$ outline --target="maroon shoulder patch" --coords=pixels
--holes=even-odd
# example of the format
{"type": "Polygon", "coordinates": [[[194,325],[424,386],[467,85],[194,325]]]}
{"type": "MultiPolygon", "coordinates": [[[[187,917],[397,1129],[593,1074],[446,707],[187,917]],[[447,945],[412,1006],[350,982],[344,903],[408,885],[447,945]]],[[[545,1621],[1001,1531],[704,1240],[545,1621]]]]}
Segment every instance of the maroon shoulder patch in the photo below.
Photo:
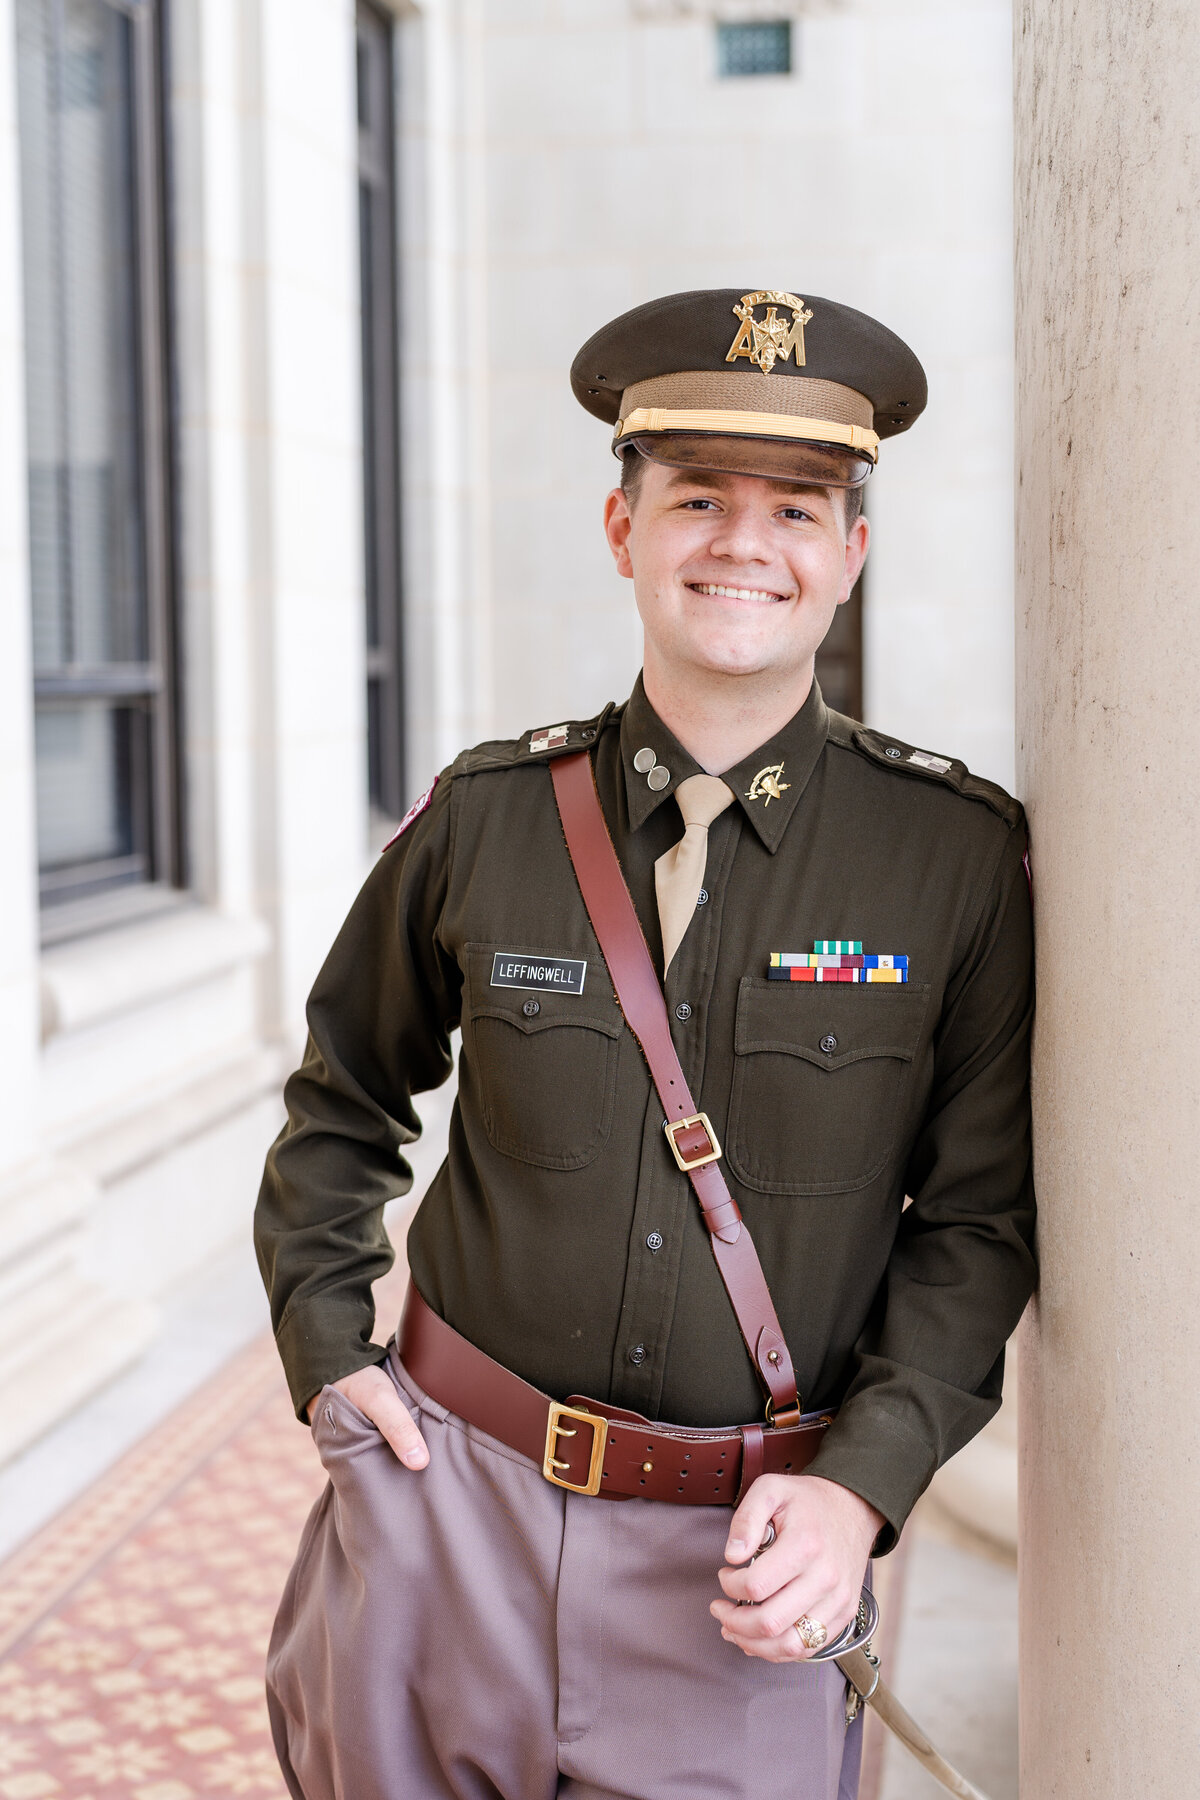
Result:
{"type": "Polygon", "coordinates": [[[427,789],[412,805],[406,813],[392,836],[384,846],[384,851],[397,841],[427,808],[431,802],[439,777],[435,776],[433,781],[427,789]]]}

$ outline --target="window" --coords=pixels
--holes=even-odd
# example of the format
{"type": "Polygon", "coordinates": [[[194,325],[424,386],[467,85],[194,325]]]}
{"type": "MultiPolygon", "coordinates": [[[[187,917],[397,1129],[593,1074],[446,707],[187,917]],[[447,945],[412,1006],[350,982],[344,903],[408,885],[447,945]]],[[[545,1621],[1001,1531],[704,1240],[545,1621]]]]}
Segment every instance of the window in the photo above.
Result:
{"type": "Polygon", "coordinates": [[[718,23],[717,28],[717,53],[718,75],[721,79],[747,76],[791,74],[792,70],[792,26],[790,20],[746,23],[718,23]]]}
{"type": "Polygon", "coordinates": [[[369,797],[374,814],[397,820],[405,807],[401,550],[399,507],[399,459],[396,288],[396,193],[393,106],[392,29],[388,16],[365,0],[358,0],[357,13],[358,162],[360,238],[364,519],[369,797]]]}
{"type": "Polygon", "coordinates": [[[863,605],[865,568],[846,602],[837,609],[831,628],[816,655],[815,672],[824,700],[830,708],[857,720],[863,719],[863,605]]]}
{"type": "Polygon", "coordinates": [[[25,310],[28,467],[39,859],[44,916],[52,936],[63,903],[128,888],[180,881],[169,546],[159,53],[156,12],[148,0],[16,0],[25,310]]]}

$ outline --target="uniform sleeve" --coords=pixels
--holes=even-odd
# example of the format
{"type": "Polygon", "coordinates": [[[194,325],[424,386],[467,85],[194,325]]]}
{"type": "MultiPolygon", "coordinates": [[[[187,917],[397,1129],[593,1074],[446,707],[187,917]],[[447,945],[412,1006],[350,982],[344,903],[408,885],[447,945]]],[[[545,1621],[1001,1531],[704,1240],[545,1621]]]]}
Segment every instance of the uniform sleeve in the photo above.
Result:
{"type": "Polygon", "coordinates": [[[400,1151],[421,1132],[412,1096],[442,1084],[451,1072],[450,1034],[460,1018],[460,971],[437,939],[446,890],[451,826],[451,780],[442,777],[426,810],[380,858],[352,907],[310,994],[307,1010],[309,1037],[304,1061],[284,1087],[288,1121],[268,1154],[255,1217],[255,1242],[279,1350],[298,1417],[321,1386],[382,1359],[381,1348],[370,1341],[375,1318],[370,1285],[390,1268],[394,1256],[382,1221],[385,1204],[411,1187],[412,1173],[400,1151]]]}
{"type": "Polygon", "coordinates": [[[933,1090],[906,1169],[907,1207],[871,1317],[856,1346],[854,1373],[838,1416],[809,1471],[853,1489],[877,1507],[887,1519],[874,1553],[891,1549],[910,1510],[938,1467],[976,1434],[1000,1406],[1005,1343],[1019,1320],[1036,1280],[1028,1053],[1033,1007],[1033,959],[1024,825],[1006,833],[966,947],[946,994],[936,1034],[933,1090]]]}

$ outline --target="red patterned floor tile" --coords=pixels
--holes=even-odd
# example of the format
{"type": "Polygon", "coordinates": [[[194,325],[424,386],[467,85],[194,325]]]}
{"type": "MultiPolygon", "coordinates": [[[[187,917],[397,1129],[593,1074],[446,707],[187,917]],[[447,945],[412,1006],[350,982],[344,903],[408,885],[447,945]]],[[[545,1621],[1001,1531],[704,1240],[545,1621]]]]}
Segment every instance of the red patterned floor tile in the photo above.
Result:
{"type": "Polygon", "coordinates": [[[325,1479],[310,1440],[294,1419],[271,1341],[263,1340],[244,1353],[0,1570],[0,1800],[229,1800],[241,1796],[286,1800],[266,1721],[262,1673],[271,1621],[307,1512],[325,1479]]]}

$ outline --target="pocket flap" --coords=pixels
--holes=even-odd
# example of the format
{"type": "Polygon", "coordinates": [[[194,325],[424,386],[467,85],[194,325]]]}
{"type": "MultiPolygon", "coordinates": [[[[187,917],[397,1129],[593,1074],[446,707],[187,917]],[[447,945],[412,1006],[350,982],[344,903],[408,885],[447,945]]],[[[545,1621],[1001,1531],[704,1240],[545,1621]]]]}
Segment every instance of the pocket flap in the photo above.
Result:
{"type": "Polygon", "coordinates": [[[795,1056],[830,1072],[867,1057],[891,1057],[911,1062],[919,1043],[930,992],[928,985],[892,984],[815,984],[785,983],[745,976],[740,985],[735,1032],[736,1053],[776,1052],[795,1056]]]}
{"type": "MultiPolygon", "coordinates": [[[[623,1015],[615,1001],[604,965],[597,970],[587,969],[593,988],[581,995],[539,988],[528,989],[491,985],[490,976],[496,947],[492,945],[467,945],[467,1011],[472,1018],[497,1018],[530,1035],[556,1027],[571,1026],[599,1031],[612,1038],[620,1037],[624,1026],[623,1015]],[[527,1014],[525,1007],[532,1002],[537,1010],[527,1014]]],[[[536,956],[545,953],[532,949],[521,953],[536,956]]]]}

